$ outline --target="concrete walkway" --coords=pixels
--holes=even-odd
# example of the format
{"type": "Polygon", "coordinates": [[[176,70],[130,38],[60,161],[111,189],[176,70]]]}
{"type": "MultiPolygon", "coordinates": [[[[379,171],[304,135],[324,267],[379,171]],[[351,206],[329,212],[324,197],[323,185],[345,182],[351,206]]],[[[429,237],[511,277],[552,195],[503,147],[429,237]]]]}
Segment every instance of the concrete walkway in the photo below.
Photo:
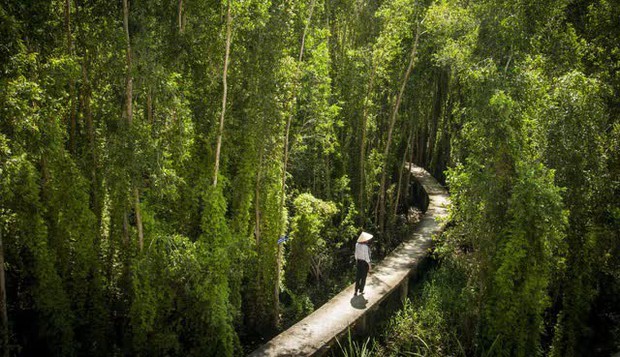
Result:
{"type": "Polygon", "coordinates": [[[436,219],[447,216],[446,206],[449,201],[447,191],[424,169],[411,164],[410,169],[412,175],[422,186],[429,198],[429,205],[423,217],[416,227],[414,233],[380,263],[374,264],[368,277],[364,295],[353,296],[354,288],[352,284],[311,314],[254,351],[249,356],[310,356],[324,354],[337,338],[346,334],[347,329],[363,322],[368,311],[378,307],[380,303],[399,288],[406,293],[407,289],[408,277],[415,272],[420,261],[427,255],[432,244],[432,237],[438,234],[444,229],[445,223],[436,219]]]}

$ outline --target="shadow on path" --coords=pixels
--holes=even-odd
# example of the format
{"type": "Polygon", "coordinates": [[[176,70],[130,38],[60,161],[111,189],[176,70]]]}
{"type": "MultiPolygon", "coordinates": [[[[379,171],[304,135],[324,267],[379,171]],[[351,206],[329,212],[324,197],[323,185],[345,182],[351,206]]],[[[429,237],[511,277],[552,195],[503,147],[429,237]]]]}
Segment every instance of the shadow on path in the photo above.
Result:
{"type": "Polygon", "coordinates": [[[351,306],[357,309],[365,309],[368,302],[364,297],[362,294],[355,296],[350,300],[351,306]]]}

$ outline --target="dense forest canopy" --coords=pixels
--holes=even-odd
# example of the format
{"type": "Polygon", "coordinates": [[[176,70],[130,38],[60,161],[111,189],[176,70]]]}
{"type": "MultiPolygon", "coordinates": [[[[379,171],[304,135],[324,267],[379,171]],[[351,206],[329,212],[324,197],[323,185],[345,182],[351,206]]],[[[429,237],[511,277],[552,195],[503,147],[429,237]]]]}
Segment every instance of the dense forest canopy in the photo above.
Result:
{"type": "Polygon", "coordinates": [[[376,256],[386,254],[406,233],[411,181],[404,169],[407,161],[425,167],[448,186],[452,199],[448,229],[437,241],[438,266],[416,302],[400,312],[377,354],[561,356],[609,355],[620,350],[620,2],[613,0],[280,0],[63,0],[0,0],[0,318],[2,355],[59,356],[162,355],[220,356],[240,355],[259,338],[267,338],[303,316],[351,280],[353,242],[362,228],[377,235],[376,256]]]}

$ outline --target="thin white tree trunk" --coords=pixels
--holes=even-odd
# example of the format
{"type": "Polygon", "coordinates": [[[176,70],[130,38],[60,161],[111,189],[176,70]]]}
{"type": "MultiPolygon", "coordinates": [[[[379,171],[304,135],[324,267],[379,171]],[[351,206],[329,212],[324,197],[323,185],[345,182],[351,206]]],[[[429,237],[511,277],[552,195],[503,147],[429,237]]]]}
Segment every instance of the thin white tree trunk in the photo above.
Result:
{"type": "Polygon", "coordinates": [[[232,28],[231,4],[231,0],[228,0],[227,4],[226,27],[226,38],[225,53],[223,73],[223,87],[222,104],[220,120],[217,139],[214,174],[213,186],[217,186],[220,159],[220,155],[224,125],[226,108],[227,98],[227,76],[229,60],[232,28]]]}
{"type": "Polygon", "coordinates": [[[183,0],[179,0],[178,7],[178,23],[179,33],[183,33],[184,32],[183,19],[183,0]]]}
{"type": "Polygon", "coordinates": [[[419,38],[419,22],[416,29],[416,33],[410,56],[410,60],[406,71],[392,112],[388,131],[388,135],[383,157],[384,163],[379,194],[380,196],[377,202],[379,214],[378,218],[379,222],[380,230],[383,231],[385,210],[385,191],[387,171],[387,161],[390,149],[393,131],[405,88],[415,63],[419,38]]]}

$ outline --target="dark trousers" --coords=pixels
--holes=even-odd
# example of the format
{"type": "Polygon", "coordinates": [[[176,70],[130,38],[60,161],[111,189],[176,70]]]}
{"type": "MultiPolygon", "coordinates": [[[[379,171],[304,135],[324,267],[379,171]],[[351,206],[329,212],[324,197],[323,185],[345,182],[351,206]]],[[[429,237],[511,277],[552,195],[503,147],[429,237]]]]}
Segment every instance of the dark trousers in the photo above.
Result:
{"type": "Polygon", "coordinates": [[[367,262],[363,260],[358,259],[357,261],[356,268],[357,266],[356,272],[355,287],[355,291],[357,294],[357,291],[363,292],[365,287],[366,279],[369,268],[369,266],[367,262]]]}

